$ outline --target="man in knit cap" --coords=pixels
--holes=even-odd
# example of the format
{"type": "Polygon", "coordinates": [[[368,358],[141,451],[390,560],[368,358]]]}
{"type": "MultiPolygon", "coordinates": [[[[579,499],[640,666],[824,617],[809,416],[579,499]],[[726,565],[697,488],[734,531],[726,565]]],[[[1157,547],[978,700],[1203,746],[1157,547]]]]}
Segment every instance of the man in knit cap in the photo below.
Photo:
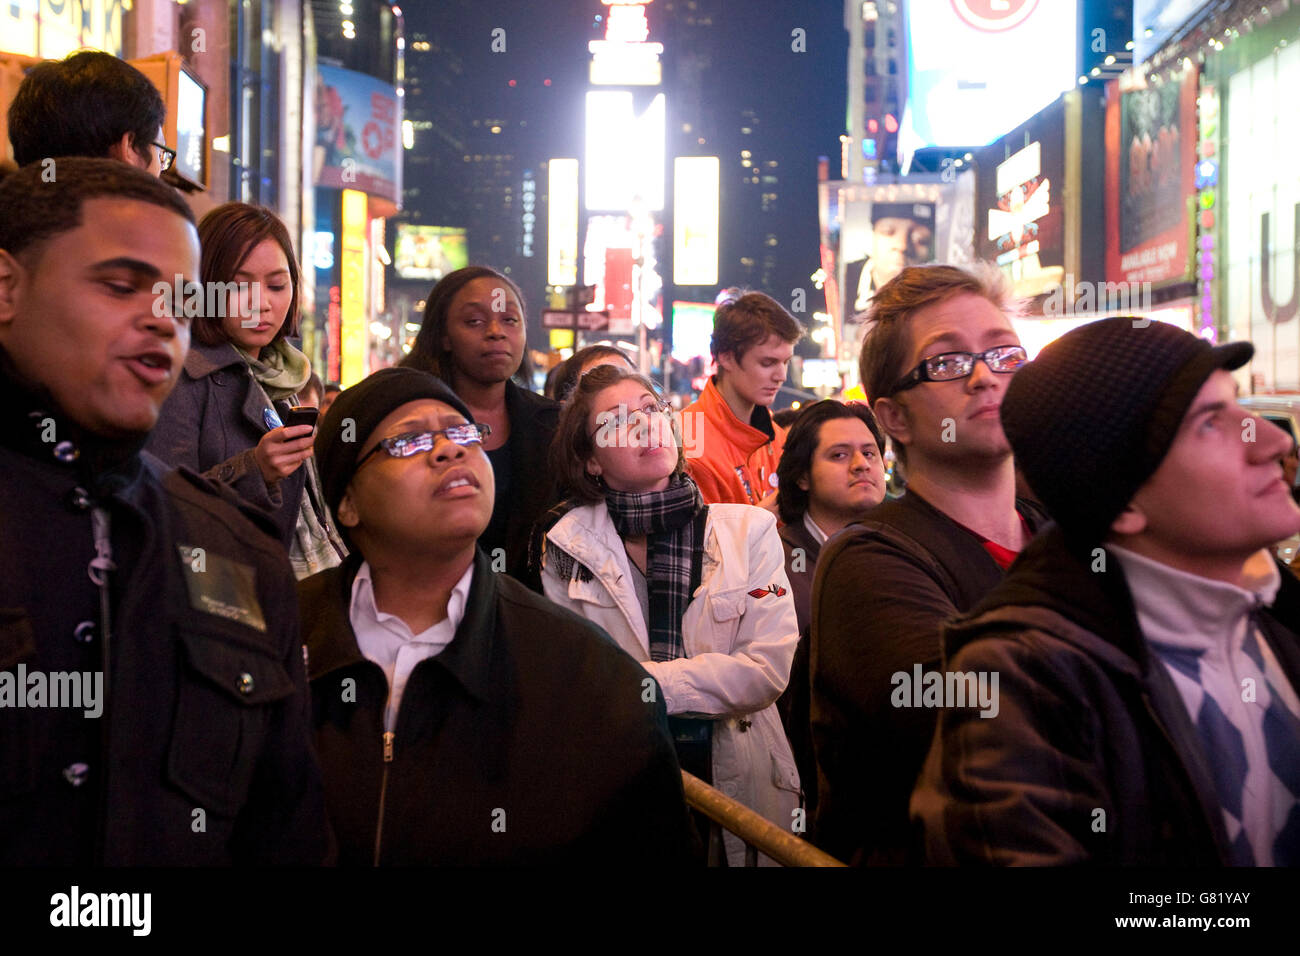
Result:
{"type": "Polygon", "coordinates": [[[1122,317],[1092,323],[1063,336],[1016,376],[1002,405],[1002,422],[1024,476],[1058,522],[1030,543],[999,588],[943,631],[946,672],[998,676],[999,704],[988,717],[970,708],[946,707],[910,809],[922,829],[927,859],[934,863],[1184,865],[1300,865],[1300,581],[1280,572],[1268,546],[1300,530],[1300,511],[1292,501],[1279,464],[1290,443],[1284,432],[1240,406],[1231,372],[1254,354],[1249,342],[1215,347],[1170,325],[1122,317]]]}
{"type": "Polygon", "coordinates": [[[493,513],[495,479],[481,440],[488,432],[451,389],[433,375],[409,367],[381,370],[340,394],[319,426],[316,449],[325,498],[353,552],[344,564],[299,582],[317,748],[325,780],[326,803],[342,865],[625,865],[688,863],[695,853],[677,759],[667,728],[663,695],[650,675],[598,628],[498,572],[476,543],[493,513]]]}

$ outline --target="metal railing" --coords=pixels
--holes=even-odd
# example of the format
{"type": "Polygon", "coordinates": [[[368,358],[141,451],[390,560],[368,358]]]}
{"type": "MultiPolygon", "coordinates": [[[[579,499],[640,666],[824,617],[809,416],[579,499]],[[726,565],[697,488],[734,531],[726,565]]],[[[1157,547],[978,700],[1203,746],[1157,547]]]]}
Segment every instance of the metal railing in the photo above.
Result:
{"type": "Polygon", "coordinates": [[[745,866],[756,866],[760,852],[784,866],[817,867],[841,867],[845,864],[771,822],[754,811],[687,772],[682,770],[683,785],[687,804],[713,822],[710,834],[709,858],[711,862],[722,851],[720,830],[724,829],[736,835],[745,843],[745,866]]]}

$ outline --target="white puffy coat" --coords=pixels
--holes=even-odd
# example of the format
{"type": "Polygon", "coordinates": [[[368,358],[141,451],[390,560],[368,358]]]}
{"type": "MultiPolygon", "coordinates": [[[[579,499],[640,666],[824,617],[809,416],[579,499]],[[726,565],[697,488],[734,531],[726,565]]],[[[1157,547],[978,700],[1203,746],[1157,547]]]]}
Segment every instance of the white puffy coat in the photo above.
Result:
{"type": "MultiPolygon", "coordinates": [[[[666,662],[650,662],[648,628],[635,592],[629,558],[604,503],[575,508],[558,521],[547,535],[547,545],[553,543],[591,570],[594,580],[560,579],[545,557],[542,578],[546,597],[602,627],[660,683],[669,715],[714,716],[712,759],[713,785],[788,831],[795,822],[800,788],[796,766],[774,702],[787,684],[799,636],[796,615],[774,517],[765,510],[742,504],[710,504],[700,585],[688,604],[681,624],[686,657],[666,662]]],[[[743,844],[728,833],[724,840],[730,865],[743,864],[743,844]]]]}

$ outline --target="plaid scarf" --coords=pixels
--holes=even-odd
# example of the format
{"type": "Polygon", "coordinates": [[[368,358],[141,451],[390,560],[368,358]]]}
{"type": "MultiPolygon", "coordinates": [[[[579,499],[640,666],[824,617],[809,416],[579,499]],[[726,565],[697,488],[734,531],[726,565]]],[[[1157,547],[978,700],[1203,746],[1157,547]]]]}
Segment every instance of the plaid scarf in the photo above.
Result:
{"type": "Polygon", "coordinates": [[[694,483],[685,474],[674,478],[664,491],[630,494],[606,489],[606,506],[620,537],[647,536],[646,578],[649,597],[650,619],[647,623],[652,661],[665,661],[685,657],[681,623],[687,605],[700,580],[707,510],[694,483]]]}

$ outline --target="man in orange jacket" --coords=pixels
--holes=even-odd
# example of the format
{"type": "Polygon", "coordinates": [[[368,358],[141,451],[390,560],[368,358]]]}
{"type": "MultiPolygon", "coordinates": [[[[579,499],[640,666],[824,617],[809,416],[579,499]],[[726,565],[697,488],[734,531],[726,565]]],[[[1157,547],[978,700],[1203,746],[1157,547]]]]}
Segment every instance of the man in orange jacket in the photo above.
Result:
{"type": "Polygon", "coordinates": [[[698,400],[682,412],[683,440],[690,474],[708,503],[731,502],[764,506],[775,512],[776,472],[786,433],[773,422],[768,409],[785,381],[795,342],[803,335],[803,328],[779,303],[763,293],[750,292],[717,308],[710,348],[718,368],[698,400]]]}

